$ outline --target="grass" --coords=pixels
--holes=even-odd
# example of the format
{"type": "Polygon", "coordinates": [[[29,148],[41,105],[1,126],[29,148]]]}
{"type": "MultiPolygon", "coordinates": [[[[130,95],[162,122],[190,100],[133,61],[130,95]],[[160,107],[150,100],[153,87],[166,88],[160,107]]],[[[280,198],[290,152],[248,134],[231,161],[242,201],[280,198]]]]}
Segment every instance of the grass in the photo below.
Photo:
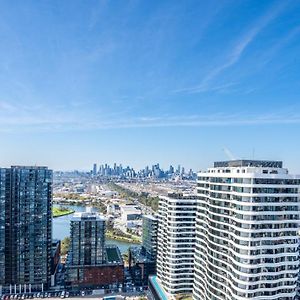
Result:
{"type": "Polygon", "coordinates": [[[69,208],[59,207],[54,207],[53,206],[52,211],[53,218],[59,217],[70,214],[74,213],[74,210],[68,209],[69,208]]]}
{"type": "Polygon", "coordinates": [[[189,295],[184,295],[180,294],[182,295],[177,295],[176,300],[192,300],[192,296],[188,294],[189,295]]]}
{"type": "Polygon", "coordinates": [[[125,237],[125,234],[119,234],[115,232],[117,231],[109,230],[107,228],[106,233],[106,237],[110,239],[126,242],[130,243],[134,243],[138,244],[141,243],[141,238],[136,236],[131,235],[127,234],[125,237]]]}
{"type": "Polygon", "coordinates": [[[69,250],[70,246],[70,237],[67,237],[63,239],[61,243],[61,253],[62,255],[66,255],[69,250]]]}
{"type": "Polygon", "coordinates": [[[151,208],[153,211],[157,211],[158,209],[159,197],[152,197],[147,194],[143,193],[137,193],[132,191],[117,184],[113,182],[112,181],[109,185],[111,189],[117,191],[120,195],[121,198],[127,198],[128,200],[132,199],[136,199],[142,204],[146,206],[151,208]]]}

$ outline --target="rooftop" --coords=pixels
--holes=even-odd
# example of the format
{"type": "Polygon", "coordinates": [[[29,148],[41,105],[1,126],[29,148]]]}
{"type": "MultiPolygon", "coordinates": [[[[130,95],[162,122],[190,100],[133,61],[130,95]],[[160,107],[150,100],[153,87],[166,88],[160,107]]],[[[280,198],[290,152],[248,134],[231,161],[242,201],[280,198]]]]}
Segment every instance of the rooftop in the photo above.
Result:
{"type": "Polygon", "coordinates": [[[11,168],[14,169],[48,169],[48,167],[46,166],[26,166],[16,165],[12,165],[11,168]]]}
{"type": "MultiPolygon", "coordinates": [[[[95,265],[87,265],[85,266],[92,267],[96,267],[114,265],[123,265],[123,259],[119,249],[117,245],[109,244],[107,245],[105,245],[104,254],[105,252],[105,257],[103,263],[95,265]]],[[[69,251],[67,258],[67,263],[68,267],[78,267],[78,265],[72,265],[72,258],[73,254],[72,251],[69,251]]]]}
{"type": "Polygon", "coordinates": [[[150,219],[154,221],[157,221],[158,220],[157,217],[156,217],[153,215],[143,215],[143,218],[150,219]]]}
{"type": "Polygon", "coordinates": [[[197,199],[198,197],[198,195],[194,193],[182,193],[174,192],[170,192],[169,194],[168,192],[168,197],[174,199],[183,199],[190,200],[197,199]]]}
{"type": "Polygon", "coordinates": [[[282,161],[278,161],[258,160],[245,160],[241,159],[243,160],[237,160],[223,161],[215,162],[214,165],[215,168],[224,167],[255,167],[274,168],[281,168],[284,166],[283,165],[282,161]]]}
{"type": "Polygon", "coordinates": [[[135,214],[141,214],[141,212],[140,208],[136,207],[138,206],[130,205],[121,205],[120,207],[122,212],[128,214],[134,213],[135,214]]]}
{"type": "Polygon", "coordinates": [[[135,261],[139,263],[150,263],[154,261],[148,256],[146,251],[144,247],[140,246],[131,246],[129,249],[134,260],[135,261]]]}
{"type": "Polygon", "coordinates": [[[116,245],[106,245],[105,248],[106,254],[107,260],[106,258],[106,263],[111,264],[123,264],[123,260],[119,249],[116,245]]]}
{"type": "Polygon", "coordinates": [[[105,221],[105,218],[101,215],[97,213],[93,212],[75,212],[72,217],[71,221],[105,221]]]}

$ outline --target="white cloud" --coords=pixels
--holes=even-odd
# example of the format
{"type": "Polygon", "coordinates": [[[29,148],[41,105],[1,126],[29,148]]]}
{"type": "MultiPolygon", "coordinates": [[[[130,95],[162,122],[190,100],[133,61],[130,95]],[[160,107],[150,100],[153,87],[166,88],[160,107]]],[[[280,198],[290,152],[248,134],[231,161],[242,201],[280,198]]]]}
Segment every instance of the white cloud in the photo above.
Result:
{"type": "Polygon", "coordinates": [[[199,85],[192,87],[183,88],[176,91],[179,92],[200,93],[202,92],[219,90],[213,85],[210,83],[220,74],[224,71],[237,63],[240,59],[246,50],[248,46],[252,43],[260,32],[273,20],[280,14],[286,5],[286,1],[281,1],[270,9],[266,14],[259,18],[249,30],[245,34],[238,38],[225,60],[222,64],[214,67],[211,70],[202,80],[199,85]]]}
{"type": "Polygon", "coordinates": [[[41,132],[87,131],[92,130],[117,129],[128,128],[183,127],[205,127],[228,126],[245,126],[275,124],[300,124],[300,114],[289,112],[283,112],[258,115],[242,113],[243,112],[229,115],[219,113],[208,115],[164,116],[143,116],[123,118],[108,118],[104,119],[103,116],[96,118],[78,118],[74,116],[61,114],[54,114],[38,115],[34,114],[25,116],[16,116],[6,117],[0,116],[0,132],[41,132]]]}

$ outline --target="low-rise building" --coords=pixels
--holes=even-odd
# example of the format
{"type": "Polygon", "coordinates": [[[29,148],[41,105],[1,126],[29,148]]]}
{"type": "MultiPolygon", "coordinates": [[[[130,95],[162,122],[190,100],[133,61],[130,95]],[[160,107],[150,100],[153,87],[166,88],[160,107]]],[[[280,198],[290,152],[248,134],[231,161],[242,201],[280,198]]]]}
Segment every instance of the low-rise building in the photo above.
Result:
{"type": "Polygon", "coordinates": [[[140,208],[135,205],[122,205],[120,206],[121,212],[121,218],[123,222],[133,221],[140,220],[141,220],[142,214],[140,208]]]}
{"type": "Polygon", "coordinates": [[[79,265],[75,266],[67,263],[67,269],[66,286],[73,288],[111,288],[117,285],[123,284],[124,280],[124,265],[122,257],[120,252],[117,246],[112,245],[105,246],[104,254],[105,258],[102,264],[92,265],[79,265]]]}
{"type": "Polygon", "coordinates": [[[138,228],[142,226],[142,213],[139,207],[138,207],[134,205],[122,205],[121,207],[120,205],[121,219],[121,223],[128,229],[134,229],[138,228]]]}
{"type": "Polygon", "coordinates": [[[120,212],[120,205],[115,203],[109,203],[107,206],[107,215],[114,215],[120,212]]]}

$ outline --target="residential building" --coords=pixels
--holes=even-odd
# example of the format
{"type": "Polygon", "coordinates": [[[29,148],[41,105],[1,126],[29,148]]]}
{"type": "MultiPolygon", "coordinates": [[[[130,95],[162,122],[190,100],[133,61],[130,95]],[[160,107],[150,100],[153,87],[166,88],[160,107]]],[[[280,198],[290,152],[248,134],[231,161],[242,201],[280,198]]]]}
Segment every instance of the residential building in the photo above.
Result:
{"type": "Polygon", "coordinates": [[[52,240],[52,246],[51,265],[51,286],[54,286],[56,283],[56,278],[59,267],[61,255],[61,242],[62,241],[54,239],[56,240],[52,240]]]}
{"type": "Polygon", "coordinates": [[[117,200],[119,199],[111,201],[108,205],[107,203],[107,215],[117,215],[115,214],[119,215],[120,213],[120,205],[117,203],[113,203],[117,201],[119,201],[117,200]]]}
{"type": "Polygon", "coordinates": [[[67,264],[66,279],[65,283],[67,288],[86,288],[90,289],[99,288],[104,288],[111,289],[111,288],[123,285],[124,281],[124,264],[119,248],[115,245],[105,245],[104,250],[104,260],[102,264],[92,265],[72,265],[68,260],[67,264]]]}
{"type": "Polygon", "coordinates": [[[120,207],[121,219],[121,223],[123,226],[125,232],[127,229],[131,229],[134,230],[142,227],[142,213],[139,207],[138,207],[134,205],[121,205],[120,207]]]}
{"type": "Polygon", "coordinates": [[[216,162],[212,168],[198,174],[198,205],[196,223],[195,279],[193,295],[194,300],[243,300],[247,299],[278,300],[294,300],[296,295],[296,287],[299,270],[299,253],[298,240],[300,176],[290,175],[287,169],[283,168],[282,162],[272,161],[239,160],[235,161],[216,162]]]}
{"type": "Polygon", "coordinates": [[[193,282],[193,278],[195,239],[195,221],[196,213],[197,195],[192,195],[177,193],[173,193],[166,196],[160,197],[158,213],[159,222],[158,227],[157,269],[157,277],[152,283],[158,282],[167,295],[168,299],[177,294],[184,294],[192,292],[193,282]]]}
{"type": "Polygon", "coordinates": [[[135,286],[147,286],[148,284],[148,280],[150,275],[155,275],[156,273],[156,260],[151,259],[147,253],[145,248],[142,246],[138,246],[134,247],[130,247],[129,250],[129,256],[128,260],[129,264],[129,271],[130,273],[135,286]]]}
{"type": "Polygon", "coordinates": [[[120,206],[121,214],[121,218],[123,222],[135,221],[136,220],[141,220],[142,216],[142,213],[139,207],[135,205],[122,205],[120,206]]]}
{"type": "Polygon", "coordinates": [[[130,247],[129,252],[129,270],[136,286],[144,286],[148,285],[148,279],[150,275],[156,275],[156,267],[157,245],[157,240],[158,220],[155,216],[149,215],[143,215],[143,225],[142,246],[136,247],[130,247]]]}
{"type": "Polygon", "coordinates": [[[70,263],[73,265],[93,265],[102,264],[104,259],[105,233],[105,219],[97,213],[89,212],[78,212],[73,215],[71,221],[70,234],[71,238],[70,253],[70,263]]]}
{"type": "Polygon", "coordinates": [[[142,245],[144,248],[149,259],[156,261],[157,251],[158,228],[158,219],[156,216],[150,215],[143,215],[142,219],[143,223],[142,232],[142,245]]]}
{"type": "Polygon", "coordinates": [[[82,212],[78,213],[75,213],[71,221],[71,244],[66,266],[66,285],[69,287],[78,287],[89,288],[109,286],[113,284],[122,284],[124,276],[124,264],[118,247],[113,245],[105,245],[105,219],[97,213],[89,212],[82,212]]]}
{"type": "Polygon", "coordinates": [[[51,278],[52,231],[52,171],[45,167],[36,167],[13,166],[10,168],[1,168],[0,171],[0,292],[21,292],[40,290],[50,286],[51,278]]]}

